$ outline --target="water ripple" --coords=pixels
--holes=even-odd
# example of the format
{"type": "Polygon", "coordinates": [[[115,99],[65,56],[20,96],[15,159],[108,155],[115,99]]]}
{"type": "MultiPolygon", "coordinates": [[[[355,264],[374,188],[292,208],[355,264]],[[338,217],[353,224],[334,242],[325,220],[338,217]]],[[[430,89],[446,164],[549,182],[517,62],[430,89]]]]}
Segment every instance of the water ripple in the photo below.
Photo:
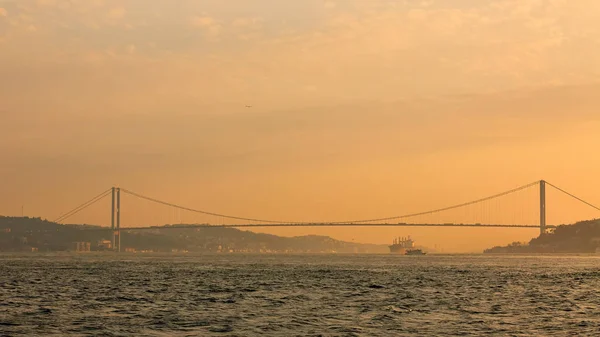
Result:
{"type": "Polygon", "coordinates": [[[189,256],[103,256],[37,255],[27,256],[0,255],[0,335],[180,336],[210,335],[223,336],[262,336],[266,335],[321,336],[460,335],[595,335],[600,327],[600,299],[596,291],[600,285],[599,259],[594,256],[491,257],[487,256],[431,256],[421,257],[341,255],[269,256],[211,255],[189,256]]]}

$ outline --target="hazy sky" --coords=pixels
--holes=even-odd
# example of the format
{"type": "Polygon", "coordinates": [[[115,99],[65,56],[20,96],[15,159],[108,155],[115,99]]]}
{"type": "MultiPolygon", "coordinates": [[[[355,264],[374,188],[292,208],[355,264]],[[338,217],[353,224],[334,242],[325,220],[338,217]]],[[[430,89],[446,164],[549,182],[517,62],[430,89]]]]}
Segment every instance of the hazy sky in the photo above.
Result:
{"type": "MultiPolygon", "coordinates": [[[[250,217],[320,220],[379,217],[422,211],[482,197],[544,178],[598,204],[598,175],[600,167],[600,27],[600,3],[596,0],[446,0],[442,1],[314,0],[290,1],[268,0],[229,1],[217,0],[0,0],[0,214],[18,215],[23,204],[28,215],[53,218],[114,184],[192,207],[250,217]]],[[[328,234],[341,239],[388,244],[392,235],[412,235],[421,243],[464,251],[533,237],[536,230],[381,229],[369,230],[350,228],[330,230],[272,230],[279,234],[328,234]]],[[[599,215],[566,202],[554,202],[549,222],[562,222],[599,215]]],[[[109,209],[103,206],[73,220],[106,224],[109,209]]],[[[130,202],[130,214],[143,206],[130,202]]]]}

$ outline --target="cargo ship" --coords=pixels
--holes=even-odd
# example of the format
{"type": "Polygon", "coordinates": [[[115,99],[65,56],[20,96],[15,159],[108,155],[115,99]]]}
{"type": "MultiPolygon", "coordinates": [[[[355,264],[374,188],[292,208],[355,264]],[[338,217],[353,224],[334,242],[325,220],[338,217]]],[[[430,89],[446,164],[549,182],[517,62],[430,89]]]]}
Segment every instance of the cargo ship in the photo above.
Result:
{"type": "Polygon", "coordinates": [[[391,253],[400,254],[405,254],[409,251],[415,247],[414,242],[410,237],[410,236],[406,237],[400,237],[396,238],[393,240],[393,244],[389,246],[390,251],[391,253]]]}

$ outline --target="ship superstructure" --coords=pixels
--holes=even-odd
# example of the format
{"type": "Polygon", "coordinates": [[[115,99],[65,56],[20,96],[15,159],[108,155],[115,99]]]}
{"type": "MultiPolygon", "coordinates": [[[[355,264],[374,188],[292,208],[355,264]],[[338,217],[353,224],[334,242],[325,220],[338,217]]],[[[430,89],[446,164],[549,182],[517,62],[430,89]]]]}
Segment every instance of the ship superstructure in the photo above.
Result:
{"type": "Polygon", "coordinates": [[[396,238],[393,240],[393,244],[389,246],[390,252],[393,253],[402,254],[406,254],[407,252],[415,247],[415,243],[414,242],[411,238],[410,236],[406,237],[400,237],[396,238]]]}

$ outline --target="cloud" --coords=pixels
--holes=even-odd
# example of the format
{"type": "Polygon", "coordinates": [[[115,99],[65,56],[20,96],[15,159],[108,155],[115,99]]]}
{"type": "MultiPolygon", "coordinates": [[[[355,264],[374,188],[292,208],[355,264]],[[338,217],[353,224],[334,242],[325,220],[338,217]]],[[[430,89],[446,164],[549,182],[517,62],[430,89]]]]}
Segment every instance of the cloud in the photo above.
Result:
{"type": "Polygon", "coordinates": [[[215,19],[211,17],[207,16],[195,16],[191,18],[190,22],[193,27],[197,27],[201,29],[205,32],[205,36],[208,38],[215,39],[220,35],[222,27],[220,23],[215,19]]]}
{"type": "Polygon", "coordinates": [[[236,28],[244,28],[255,27],[263,22],[263,20],[259,18],[237,18],[232,21],[231,25],[236,28]]]}
{"type": "MultiPolygon", "coordinates": [[[[333,77],[341,83],[359,83],[359,78],[377,80],[381,86],[399,88],[404,92],[428,92],[498,90],[521,86],[542,85],[569,78],[565,83],[585,83],[598,79],[589,69],[600,69],[598,59],[587,58],[575,63],[568,59],[575,57],[580,60],[581,50],[588,50],[587,55],[600,52],[598,44],[572,40],[576,31],[582,39],[581,29],[600,31],[591,19],[566,21],[563,13],[569,13],[569,18],[584,17],[584,10],[576,3],[560,1],[523,1],[505,0],[492,3],[481,3],[459,6],[446,3],[442,6],[433,3],[410,5],[397,2],[394,8],[383,8],[362,12],[343,10],[332,12],[323,28],[289,37],[280,37],[267,42],[269,53],[284,61],[277,66],[282,69],[293,69],[316,76],[319,71],[321,80],[333,77]],[[461,78],[458,82],[444,79],[461,78]],[[313,72],[306,67],[315,68],[313,72]]],[[[383,93],[388,90],[372,88],[383,93]]]]}
{"type": "Polygon", "coordinates": [[[211,17],[205,16],[196,16],[191,19],[191,22],[193,26],[202,27],[209,27],[217,23],[214,21],[216,20],[211,17]]]}
{"type": "MultiPolygon", "coordinates": [[[[0,26],[0,33],[4,38],[2,60],[11,54],[16,64],[36,57],[41,63],[68,62],[117,67],[130,62],[140,69],[152,63],[160,64],[162,69],[177,69],[176,73],[212,74],[211,80],[237,91],[239,95],[258,96],[265,100],[279,100],[259,94],[270,91],[281,92],[281,102],[289,102],[289,95],[299,102],[336,100],[381,99],[465,92],[484,92],[553,83],[573,84],[594,81],[600,68],[600,59],[583,56],[600,53],[600,45],[593,41],[600,32],[588,8],[600,8],[595,2],[583,1],[588,5],[563,1],[503,0],[492,2],[469,2],[454,0],[441,4],[429,1],[415,2],[398,1],[336,2],[337,6],[327,9],[327,1],[314,1],[310,13],[305,2],[293,10],[283,8],[260,11],[258,3],[238,11],[227,12],[216,5],[208,9],[191,0],[176,8],[160,1],[150,7],[134,2],[103,1],[75,2],[53,1],[54,7],[49,10],[47,5],[7,8],[15,19],[13,24],[0,26]],[[26,45],[21,42],[35,34],[26,35],[31,25],[41,33],[26,45]],[[220,41],[212,44],[189,43],[190,34],[199,36],[201,41],[220,41]],[[302,19],[295,19],[295,13],[302,11],[302,19]],[[193,12],[202,14],[190,17],[193,12]],[[318,87],[316,91],[305,89],[318,87]]],[[[191,83],[202,80],[185,78],[191,83]]]]}
{"type": "Polygon", "coordinates": [[[121,7],[117,7],[109,10],[108,15],[109,18],[112,19],[120,19],[124,18],[127,12],[127,11],[125,8],[121,7]]]}
{"type": "Polygon", "coordinates": [[[332,9],[336,7],[337,6],[336,2],[328,0],[326,2],[325,0],[323,4],[324,8],[328,9],[332,9]]]}

